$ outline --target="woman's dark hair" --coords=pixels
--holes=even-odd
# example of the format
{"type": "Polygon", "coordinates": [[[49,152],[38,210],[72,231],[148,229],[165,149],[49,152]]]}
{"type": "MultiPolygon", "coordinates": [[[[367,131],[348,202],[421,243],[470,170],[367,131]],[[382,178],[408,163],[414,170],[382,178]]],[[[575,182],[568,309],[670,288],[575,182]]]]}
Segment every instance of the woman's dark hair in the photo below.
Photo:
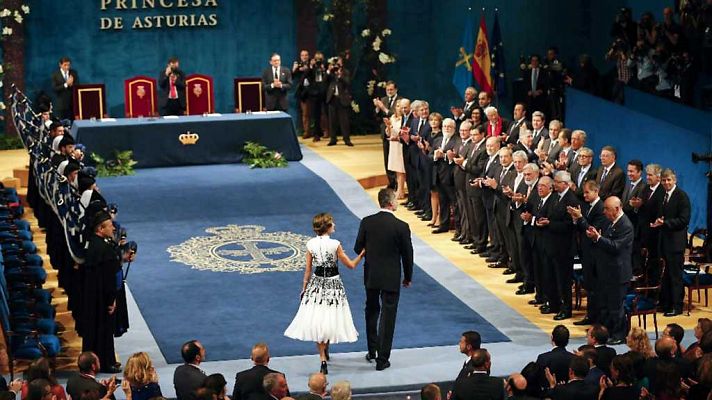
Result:
{"type": "Polygon", "coordinates": [[[50,363],[48,359],[42,356],[40,359],[34,360],[24,374],[24,378],[28,383],[36,379],[44,379],[48,381],[52,385],[56,385],[57,383],[56,379],[52,376],[51,372],[50,363]]]}
{"type": "Polygon", "coordinates": [[[222,374],[216,373],[217,374],[212,374],[206,377],[203,383],[203,387],[209,389],[218,395],[219,399],[221,394],[225,388],[227,382],[222,374]]]}
{"type": "Polygon", "coordinates": [[[631,357],[627,355],[616,355],[611,362],[610,368],[615,369],[618,373],[617,383],[622,383],[631,385],[636,382],[636,378],[635,374],[633,361],[631,357]]]}

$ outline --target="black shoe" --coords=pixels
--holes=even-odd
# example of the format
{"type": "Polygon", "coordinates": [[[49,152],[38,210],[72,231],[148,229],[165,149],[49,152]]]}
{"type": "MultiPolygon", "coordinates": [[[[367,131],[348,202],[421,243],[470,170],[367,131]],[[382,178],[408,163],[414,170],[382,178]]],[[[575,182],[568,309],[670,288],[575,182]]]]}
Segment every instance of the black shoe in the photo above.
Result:
{"type": "Polygon", "coordinates": [[[544,303],[536,299],[531,299],[533,300],[529,300],[528,303],[530,305],[535,305],[533,306],[541,305],[544,303]]]}
{"type": "Polygon", "coordinates": [[[499,262],[496,262],[488,264],[488,268],[498,269],[499,268],[507,268],[506,264],[504,264],[499,262]]]}
{"type": "Polygon", "coordinates": [[[568,319],[572,317],[571,313],[560,312],[553,318],[556,322],[557,321],[568,319]]]}
{"type": "MultiPolygon", "coordinates": [[[[467,244],[469,245],[464,246],[465,249],[470,250],[476,250],[477,248],[477,246],[473,243],[467,244]]],[[[475,254],[477,253],[472,253],[475,254]]]]}
{"type": "Polygon", "coordinates": [[[610,338],[607,342],[607,344],[612,346],[624,344],[626,342],[625,339],[620,338],[618,339],[610,338]]]}
{"type": "Polygon", "coordinates": [[[337,144],[336,142],[330,142],[326,145],[329,146],[333,146],[337,144]]]}
{"type": "Polygon", "coordinates": [[[388,361],[383,362],[377,361],[376,370],[379,371],[385,370],[391,366],[390,362],[388,361]]]}
{"type": "Polygon", "coordinates": [[[412,211],[417,211],[419,210],[415,204],[410,204],[412,205],[407,205],[406,208],[407,210],[412,211]]]}
{"type": "MultiPolygon", "coordinates": [[[[512,270],[511,268],[507,268],[504,272],[503,270],[503,275],[509,275],[516,274],[516,271],[512,270]]],[[[515,281],[514,281],[510,283],[515,283],[515,281]]]]}
{"type": "MultiPolygon", "coordinates": [[[[517,295],[521,295],[532,294],[535,292],[533,288],[528,288],[524,287],[519,289],[514,293],[517,295]]],[[[537,301],[535,300],[531,300],[535,302],[537,301]]]]}
{"type": "Polygon", "coordinates": [[[506,279],[506,283],[521,283],[523,282],[522,278],[516,276],[507,280],[506,279]]]}
{"type": "Polygon", "coordinates": [[[432,230],[431,233],[435,234],[446,233],[450,230],[449,229],[440,227],[442,228],[435,229],[437,230],[432,230]]]}
{"type": "Polygon", "coordinates": [[[325,375],[328,375],[328,369],[326,360],[321,362],[320,372],[325,375]]]}
{"type": "Polygon", "coordinates": [[[366,361],[370,363],[376,359],[376,355],[375,354],[367,353],[365,357],[366,361]]]}
{"type": "Polygon", "coordinates": [[[351,142],[346,142],[345,144],[350,147],[352,147],[355,145],[351,142]]]}
{"type": "Polygon", "coordinates": [[[550,314],[555,313],[548,305],[544,304],[539,309],[541,314],[550,314]]]}
{"type": "Polygon", "coordinates": [[[421,216],[425,214],[426,212],[424,210],[420,210],[413,213],[417,216],[421,216]]]}
{"type": "Polygon", "coordinates": [[[491,253],[489,251],[485,250],[486,251],[480,251],[478,255],[483,258],[487,258],[491,256],[491,253]]]}
{"type": "Polygon", "coordinates": [[[682,313],[682,311],[678,310],[670,310],[672,311],[665,312],[664,315],[666,317],[672,317],[683,314],[682,313]]]}
{"type": "Polygon", "coordinates": [[[593,321],[591,321],[587,316],[582,319],[583,320],[576,321],[572,324],[578,326],[587,325],[591,325],[593,321]]]}
{"type": "Polygon", "coordinates": [[[428,221],[432,220],[432,216],[433,217],[431,213],[426,213],[419,217],[423,221],[428,221]]]}
{"type": "Polygon", "coordinates": [[[114,365],[107,368],[101,369],[101,371],[100,372],[108,374],[116,374],[122,372],[122,369],[114,365]]]}
{"type": "Polygon", "coordinates": [[[465,238],[461,240],[458,242],[462,245],[466,245],[465,246],[466,249],[469,248],[472,243],[473,242],[469,239],[465,238]]]}
{"type": "Polygon", "coordinates": [[[437,224],[432,223],[428,223],[426,226],[431,227],[433,227],[437,224]]]}
{"type": "Polygon", "coordinates": [[[451,237],[451,241],[458,242],[463,239],[463,237],[459,235],[455,235],[452,239],[451,237]]]}
{"type": "Polygon", "coordinates": [[[327,346],[325,349],[325,355],[326,361],[330,361],[330,357],[328,347],[328,343],[327,346]]]}
{"type": "Polygon", "coordinates": [[[499,257],[494,256],[490,256],[486,258],[485,261],[489,263],[498,263],[499,261],[499,257]]]}

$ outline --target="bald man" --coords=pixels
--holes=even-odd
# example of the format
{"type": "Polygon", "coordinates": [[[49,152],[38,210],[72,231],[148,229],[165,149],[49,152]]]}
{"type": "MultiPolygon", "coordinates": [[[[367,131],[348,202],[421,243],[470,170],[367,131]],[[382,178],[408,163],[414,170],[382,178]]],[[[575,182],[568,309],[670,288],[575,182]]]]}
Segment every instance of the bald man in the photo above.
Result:
{"type": "Polygon", "coordinates": [[[309,391],[308,393],[298,397],[297,400],[321,400],[326,397],[327,393],[326,389],[327,385],[327,379],[325,375],[321,373],[312,373],[309,377],[308,381],[308,385],[309,391]]]}
{"type": "Polygon", "coordinates": [[[233,400],[249,400],[264,397],[263,380],[264,376],[270,373],[280,373],[267,367],[270,359],[269,348],[265,343],[257,343],[252,347],[251,356],[254,366],[251,368],[237,373],[235,379],[235,384],[232,397],[233,400]]]}
{"type": "Polygon", "coordinates": [[[592,225],[586,231],[586,236],[592,241],[596,258],[596,267],[600,275],[608,277],[599,282],[600,305],[600,319],[603,325],[609,330],[610,336],[608,344],[615,345],[625,343],[627,325],[624,313],[623,304],[628,285],[632,277],[632,249],[634,237],[633,225],[623,211],[620,198],[611,195],[604,202],[604,215],[611,222],[600,232],[592,225]]]}
{"type": "Polygon", "coordinates": [[[527,395],[527,380],[521,373],[515,373],[510,375],[507,381],[505,389],[506,389],[508,395],[508,399],[515,400],[534,400],[535,398],[527,395]]]}

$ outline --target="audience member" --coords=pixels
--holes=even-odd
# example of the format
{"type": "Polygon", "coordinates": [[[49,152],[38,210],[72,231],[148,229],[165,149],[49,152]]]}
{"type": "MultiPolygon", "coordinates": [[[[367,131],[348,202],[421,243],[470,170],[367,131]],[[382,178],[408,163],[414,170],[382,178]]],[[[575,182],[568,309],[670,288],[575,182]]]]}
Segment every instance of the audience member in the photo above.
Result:
{"type": "Polygon", "coordinates": [[[180,400],[195,400],[195,391],[202,386],[206,376],[204,372],[200,369],[200,365],[206,358],[206,350],[198,340],[192,340],[183,344],[181,348],[181,355],[185,363],[175,369],[173,381],[177,399],[180,400]]]}
{"type": "Polygon", "coordinates": [[[161,389],[158,382],[158,376],[147,353],[144,352],[135,353],[127,360],[124,372],[124,379],[129,385],[131,400],[148,400],[157,397],[162,397],[161,389]]]}

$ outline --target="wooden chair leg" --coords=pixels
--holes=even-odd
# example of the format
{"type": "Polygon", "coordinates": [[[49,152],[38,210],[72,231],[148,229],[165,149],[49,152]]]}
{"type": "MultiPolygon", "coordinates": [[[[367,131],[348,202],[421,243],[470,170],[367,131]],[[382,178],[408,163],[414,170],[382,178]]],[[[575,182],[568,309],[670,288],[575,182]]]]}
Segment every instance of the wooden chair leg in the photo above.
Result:
{"type": "Polygon", "coordinates": [[[647,315],[643,315],[643,329],[646,330],[647,330],[647,315]]]}
{"type": "Polygon", "coordinates": [[[653,319],[655,331],[656,337],[657,340],[658,338],[658,332],[657,317],[656,319],[657,312],[653,313],[653,319]]]}
{"type": "Polygon", "coordinates": [[[692,303],[692,287],[690,286],[689,285],[688,289],[687,314],[689,316],[690,316],[692,303]]]}

